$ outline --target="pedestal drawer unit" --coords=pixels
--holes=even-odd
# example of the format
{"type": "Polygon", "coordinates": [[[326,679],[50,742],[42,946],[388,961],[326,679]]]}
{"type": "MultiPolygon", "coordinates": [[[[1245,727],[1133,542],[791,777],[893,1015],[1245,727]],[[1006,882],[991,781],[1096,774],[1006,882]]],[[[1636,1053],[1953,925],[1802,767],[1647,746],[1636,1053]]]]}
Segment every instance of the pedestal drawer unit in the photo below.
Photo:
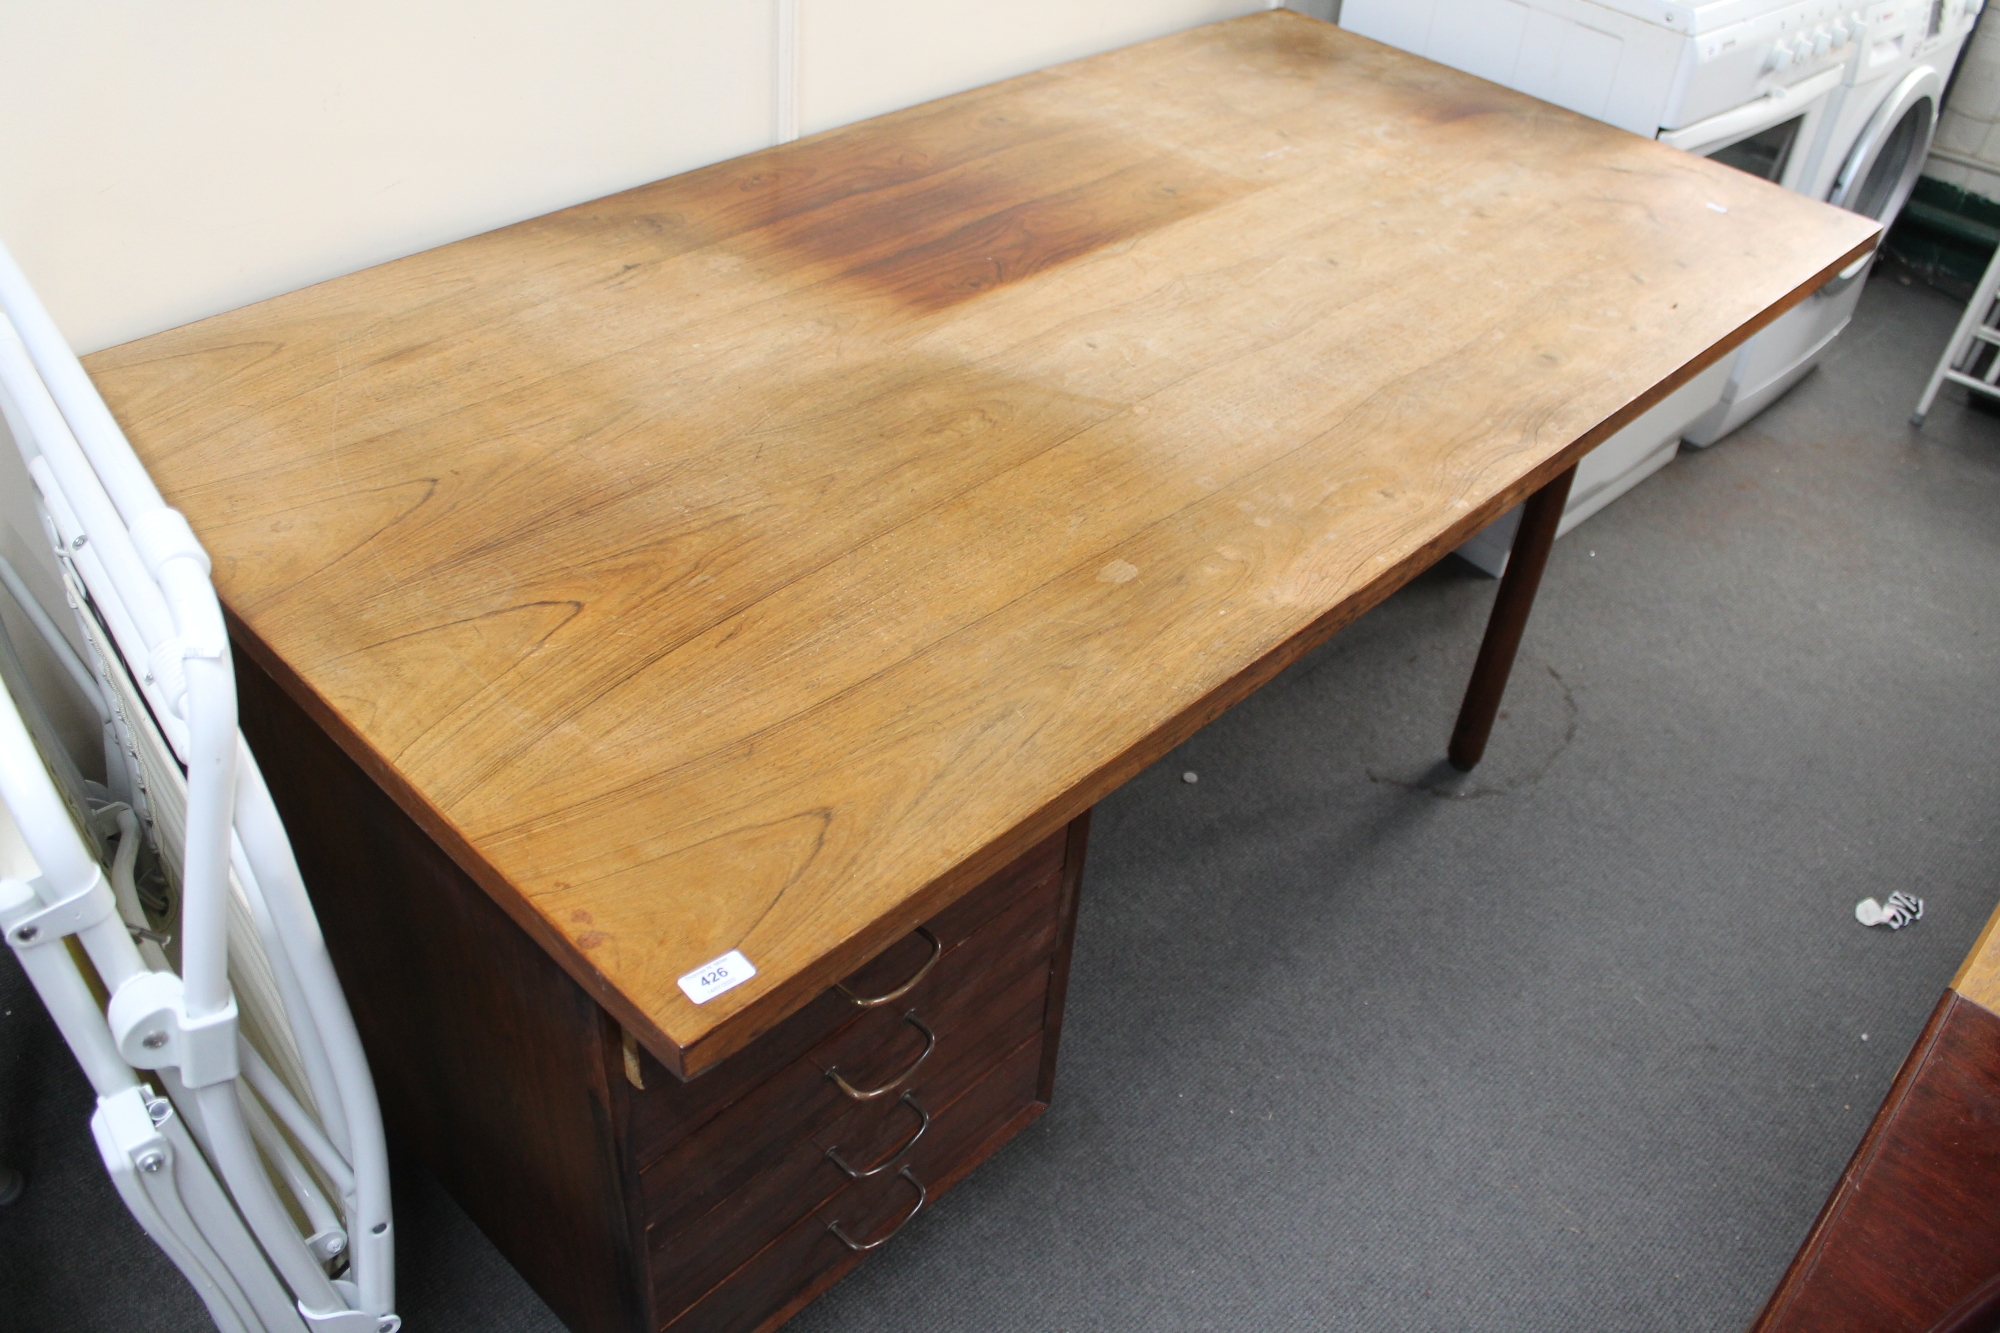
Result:
{"type": "Polygon", "coordinates": [[[683,1082],[645,1052],[263,672],[238,653],[243,722],[288,824],[377,1075],[391,1132],[423,1158],[552,1308],[578,1333],[755,1330],[778,1325],[1044,1110],[1049,1101],[1088,817],[1082,817],[958,899],[857,972],[706,1073],[683,1082]]]}

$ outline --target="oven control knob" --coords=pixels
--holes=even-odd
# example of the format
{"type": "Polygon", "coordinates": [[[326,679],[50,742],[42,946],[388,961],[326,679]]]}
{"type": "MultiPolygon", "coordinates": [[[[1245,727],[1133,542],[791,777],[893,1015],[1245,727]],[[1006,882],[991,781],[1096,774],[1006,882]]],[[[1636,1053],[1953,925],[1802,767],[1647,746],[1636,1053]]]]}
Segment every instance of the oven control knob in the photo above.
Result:
{"type": "Polygon", "coordinates": [[[1794,62],[1794,52],[1792,46],[1785,42],[1778,42],[1773,48],[1767,60],[1767,69],[1774,71],[1784,71],[1794,62]]]}
{"type": "Polygon", "coordinates": [[[1811,39],[1811,50],[1813,57],[1824,56],[1831,49],[1832,39],[1830,31],[1822,26],[1814,30],[1811,39]]]}
{"type": "Polygon", "coordinates": [[[1844,48],[1853,36],[1853,32],[1846,20],[1836,20],[1831,28],[1832,44],[1833,49],[1838,50],[1844,48]]]}

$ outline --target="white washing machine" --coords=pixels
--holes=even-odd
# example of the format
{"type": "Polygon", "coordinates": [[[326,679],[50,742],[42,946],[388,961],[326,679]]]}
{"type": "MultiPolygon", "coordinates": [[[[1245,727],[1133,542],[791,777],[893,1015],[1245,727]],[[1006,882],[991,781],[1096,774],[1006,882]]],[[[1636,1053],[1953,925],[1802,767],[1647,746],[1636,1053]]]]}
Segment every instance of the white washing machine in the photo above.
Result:
{"type": "MultiPolygon", "coordinates": [[[[1859,36],[1804,166],[1800,191],[1892,226],[1922,171],[1938,121],[1946,84],[1979,11],[1982,0],[1876,0],[1844,21],[1859,36]]],[[[1723,400],[1685,431],[1686,442],[1704,447],[1726,436],[1781,396],[1815,366],[1852,317],[1873,255],[1849,268],[1744,345],[1735,358],[1723,400]]]]}
{"type": "MultiPolygon", "coordinates": [[[[1855,0],[1715,0],[1698,4],[1657,3],[1652,0],[1343,0],[1342,27],[1801,191],[1855,54],[1855,0]]],[[[1724,413],[1735,364],[1726,358],[1593,451],[1581,464],[1559,532],[1566,532],[1672,460],[1685,429],[1724,413]]],[[[1500,573],[1518,516],[1516,510],[1461,547],[1460,554],[1491,573],[1500,573]]]]}

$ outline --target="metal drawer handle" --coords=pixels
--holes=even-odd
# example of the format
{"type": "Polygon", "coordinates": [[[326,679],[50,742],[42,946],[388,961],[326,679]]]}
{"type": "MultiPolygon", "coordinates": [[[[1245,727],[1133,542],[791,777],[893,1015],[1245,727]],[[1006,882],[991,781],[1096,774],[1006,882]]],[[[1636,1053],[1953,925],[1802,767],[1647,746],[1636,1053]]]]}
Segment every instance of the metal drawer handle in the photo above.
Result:
{"type": "Polygon", "coordinates": [[[915,1177],[907,1166],[898,1173],[898,1178],[905,1180],[917,1193],[917,1202],[905,1216],[885,1234],[869,1242],[858,1243],[845,1234],[838,1221],[828,1223],[828,1230],[850,1250],[859,1253],[864,1253],[878,1248],[896,1235],[912,1219],[920,1213],[927,1202],[927,1190],[915,1177]]]}
{"type": "Polygon", "coordinates": [[[931,944],[931,952],[928,958],[911,978],[902,985],[887,993],[876,997],[862,997],[851,990],[843,983],[836,983],[834,989],[857,1006],[863,1008],[871,1008],[894,1002],[909,993],[924,979],[941,956],[942,946],[940,939],[926,927],[918,927],[915,932],[931,944]]]}
{"type": "Polygon", "coordinates": [[[924,1135],[930,1125],[931,1115],[915,1099],[914,1092],[905,1092],[898,1102],[908,1105],[920,1118],[920,1122],[912,1135],[891,1153],[883,1157],[877,1165],[864,1170],[858,1170],[848,1164],[835,1147],[826,1148],[826,1156],[851,1179],[859,1180],[872,1178],[888,1170],[908,1153],[924,1135]]]}
{"type": "Polygon", "coordinates": [[[844,1094],[857,1101],[871,1100],[888,1094],[909,1080],[932,1052],[937,1042],[936,1034],[922,1022],[913,1010],[904,1015],[904,1021],[918,1030],[926,1039],[926,1045],[917,1058],[899,1074],[879,1087],[869,1090],[856,1089],[839,1071],[838,1066],[827,1069],[827,1076],[844,1094]]]}

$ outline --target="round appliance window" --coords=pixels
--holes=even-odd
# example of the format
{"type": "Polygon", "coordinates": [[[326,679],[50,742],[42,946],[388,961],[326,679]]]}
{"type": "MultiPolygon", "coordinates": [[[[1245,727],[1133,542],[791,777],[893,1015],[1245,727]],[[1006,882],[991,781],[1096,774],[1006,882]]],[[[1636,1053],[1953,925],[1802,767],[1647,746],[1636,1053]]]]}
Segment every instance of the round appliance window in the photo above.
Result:
{"type": "Polygon", "coordinates": [[[1936,105],[1926,96],[1909,107],[1884,140],[1858,189],[1844,205],[1849,209],[1887,224],[1893,221],[1914,185],[1930,143],[1936,105]]]}

